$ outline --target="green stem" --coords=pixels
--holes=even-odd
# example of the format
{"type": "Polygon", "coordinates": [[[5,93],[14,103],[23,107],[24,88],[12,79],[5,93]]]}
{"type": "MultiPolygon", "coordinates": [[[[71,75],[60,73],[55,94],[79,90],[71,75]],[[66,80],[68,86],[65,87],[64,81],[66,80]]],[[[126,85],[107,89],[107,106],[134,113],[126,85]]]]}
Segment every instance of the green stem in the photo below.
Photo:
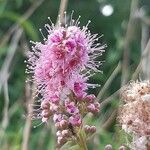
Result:
{"type": "Polygon", "coordinates": [[[81,130],[78,135],[79,141],[79,146],[81,146],[81,150],[88,150],[85,137],[83,137],[82,132],[81,134],[81,130]]]}

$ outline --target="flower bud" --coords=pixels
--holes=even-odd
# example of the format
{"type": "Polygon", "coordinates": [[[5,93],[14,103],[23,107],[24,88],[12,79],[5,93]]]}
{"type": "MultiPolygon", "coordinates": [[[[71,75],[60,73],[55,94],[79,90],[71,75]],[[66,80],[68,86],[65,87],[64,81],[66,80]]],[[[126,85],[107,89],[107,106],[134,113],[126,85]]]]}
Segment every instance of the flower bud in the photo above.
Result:
{"type": "Polygon", "coordinates": [[[52,114],[49,110],[45,109],[47,110],[42,110],[41,116],[45,118],[49,118],[52,114]]]}
{"type": "Polygon", "coordinates": [[[100,103],[99,102],[95,102],[94,104],[97,109],[100,109],[100,103]]]}
{"type": "Polygon", "coordinates": [[[75,114],[77,115],[74,115],[69,118],[69,122],[74,126],[80,126],[82,122],[81,120],[81,116],[79,114],[75,114]]]}
{"type": "Polygon", "coordinates": [[[56,133],[56,137],[57,135],[58,137],[62,135],[60,130],[59,129],[56,133]]]}
{"type": "Polygon", "coordinates": [[[57,112],[59,108],[57,105],[53,104],[50,106],[50,110],[53,112],[57,112]]]}
{"type": "Polygon", "coordinates": [[[43,100],[45,101],[42,101],[41,106],[42,109],[49,109],[50,105],[50,104],[47,100],[43,100]]]}
{"type": "Polygon", "coordinates": [[[60,126],[62,129],[66,129],[68,125],[68,122],[65,120],[61,120],[60,122],[60,126]]]}
{"type": "Polygon", "coordinates": [[[57,142],[59,146],[61,146],[65,144],[66,142],[66,138],[65,138],[61,136],[60,135],[57,139],[57,142]]]}
{"type": "Polygon", "coordinates": [[[57,96],[53,96],[52,98],[51,96],[51,100],[54,104],[58,104],[59,102],[59,97],[57,96]]]}
{"type": "Polygon", "coordinates": [[[112,150],[112,145],[109,144],[105,146],[105,150],[112,150]]]}
{"type": "Polygon", "coordinates": [[[60,124],[60,122],[56,122],[55,125],[55,126],[59,131],[61,129],[60,124]]]}
{"type": "Polygon", "coordinates": [[[95,110],[95,105],[94,104],[90,104],[87,106],[87,110],[90,112],[94,112],[95,110]]]}
{"type": "Polygon", "coordinates": [[[94,102],[95,98],[96,98],[94,94],[90,94],[92,95],[87,95],[85,99],[86,99],[87,103],[88,101],[89,103],[94,102]]]}
{"type": "Polygon", "coordinates": [[[87,135],[90,131],[90,126],[89,125],[85,125],[84,128],[85,133],[87,133],[87,135]]]}
{"type": "Polygon", "coordinates": [[[68,102],[66,105],[67,112],[71,114],[75,114],[80,112],[79,111],[77,107],[76,107],[74,102],[68,102]]]}
{"type": "Polygon", "coordinates": [[[92,134],[96,132],[96,127],[94,126],[85,125],[84,128],[84,129],[87,135],[88,134],[92,134]]]}
{"type": "Polygon", "coordinates": [[[96,131],[96,127],[95,126],[91,126],[90,131],[92,132],[90,133],[95,133],[96,131]]]}
{"type": "Polygon", "coordinates": [[[70,135],[70,134],[69,130],[62,130],[62,136],[65,137],[69,137],[70,135]]]}
{"type": "Polygon", "coordinates": [[[42,122],[47,122],[48,120],[48,118],[42,117],[42,122]]]}
{"type": "Polygon", "coordinates": [[[126,150],[126,147],[123,145],[119,147],[119,150],[126,150]]]}

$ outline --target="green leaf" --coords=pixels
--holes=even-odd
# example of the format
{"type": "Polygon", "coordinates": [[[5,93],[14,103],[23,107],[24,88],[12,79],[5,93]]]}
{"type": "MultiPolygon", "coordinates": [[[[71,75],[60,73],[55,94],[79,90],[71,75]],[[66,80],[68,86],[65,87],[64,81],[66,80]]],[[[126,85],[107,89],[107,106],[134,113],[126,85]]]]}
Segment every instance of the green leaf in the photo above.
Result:
{"type": "Polygon", "coordinates": [[[7,2],[7,0],[2,0],[4,1],[0,1],[0,14],[2,14],[5,9],[7,2]]]}
{"type": "Polygon", "coordinates": [[[28,35],[33,40],[38,40],[38,36],[35,30],[34,31],[34,26],[29,20],[25,20],[24,22],[24,18],[20,15],[16,13],[9,11],[4,11],[3,14],[0,15],[0,20],[6,18],[4,19],[8,19],[12,21],[17,23],[18,24],[25,30],[28,35]]]}

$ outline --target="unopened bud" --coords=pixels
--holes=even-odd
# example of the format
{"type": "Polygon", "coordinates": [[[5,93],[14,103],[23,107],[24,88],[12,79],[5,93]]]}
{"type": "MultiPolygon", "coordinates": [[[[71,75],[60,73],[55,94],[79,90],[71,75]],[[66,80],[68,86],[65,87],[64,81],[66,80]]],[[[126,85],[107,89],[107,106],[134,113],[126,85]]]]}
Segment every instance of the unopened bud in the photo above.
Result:
{"type": "Polygon", "coordinates": [[[47,122],[48,120],[48,118],[42,117],[42,122],[47,122]]]}
{"type": "Polygon", "coordinates": [[[100,103],[99,102],[95,102],[95,104],[94,104],[97,109],[100,109],[100,103]]]}
{"type": "Polygon", "coordinates": [[[41,114],[43,116],[41,117],[48,118],[53,114],[49,111],[50,110],[45,109],[47,110],[43,110],[41,114]]]}
{"type": "Polygon", "coordinates": [[[92,134],[95,132],[96,132],[96,127],[94,126],[85,125],[84,129],[87,134],[93,133],[92,134]]]}
{"type": "Polygon", "coordinates": [[[60,124],[60,122],[56,122],[55,125],[55,126],[59,131],[61,129],[60,124]]]}
{"type": "Polygon", "coordinates": [[[94,112],[95,110],[95,105],[94,104],[90,104],[87,106],[87,110],[90,112],[94,112]]]}
{"type": "Polygon", "coordinates": [[[67,128],[68,126],[68,124],[66,120],[62,120],[59,122],[57,122],[56,121],[55,126],[58,130],[62,130],[67,128]]]}
{"type": "Polygon", "coordinates": [[[63,129],[67,128],[68,124],[66,120],[61,120],[60,123],[61,128],[63,129]]]}
{"type": "Polygon", "coordinates": [[[109,144],[105,146],[105,150],[112,150],[112,145],[109,144]]]}
{"type": "Polygon", "coordinates": [[[96,127],[95,126],[91,126],[90,131],[92,132],[90,133],[95,133],[96,131],[96,127]]]}
{"type": "Polygon", "coordinates": [[[57,137],[61,136],[62,135],[60,130],[59,129],[56,133],[57,137]]]}
{"type": "Polygon", "coordinates": [[[85,99],[88,100],[86,101],[90,103],[94,101],[96,97],[95,96],[94,94],[90,94],[92,95],[87,95],[85,99]]]}
{"type": "Polygon", "coordinates": [[[50,105],[50,104],[47,100],[43,100],[45,101],[42,101],[41,106],[42,109],[49,109],[50,105]]]}
{"type": "Polygon", "coordinates": [[[119,147],[119,150],[126,150],[126,147],[123,145],[119,147]]]}
{"type": "Polygon", "coordinates": [[[60,137],[57,138],[57,142],[60,147],[66,143],[66,139],[65,138],[60,136],[60,137]]]}
{"type": "Polygon", "coordinates": [[[62,136],[65,137],[69,137],[70,135],[69,130],[63,130],[62,132],[62,136]]]}

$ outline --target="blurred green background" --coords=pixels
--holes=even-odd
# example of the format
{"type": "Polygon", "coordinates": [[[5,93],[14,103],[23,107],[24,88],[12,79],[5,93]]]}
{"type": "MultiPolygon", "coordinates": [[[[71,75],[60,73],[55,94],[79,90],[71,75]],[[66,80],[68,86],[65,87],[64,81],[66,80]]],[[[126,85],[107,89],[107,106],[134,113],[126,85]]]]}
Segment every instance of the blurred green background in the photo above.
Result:
{"type": "MultiPolygon", "coordinates": [[[[86,120],[97,126],[98,130],[97,134],[88,142],[89,150],[103,150],[106,144],[112,144],[114,150],[117,150],[119,146],[127,142],[125,134],[121,130],[116,120],[117,109],[119,102],[119,98],[118,93],[111,95],[115,92],[125,83],[132,79],[142,78],[144,73],[140,73],[142,69],[136,70],[141,58],[142,51],[144,50],[148,41],[150,32],[150,0],[94,0],[68,0],[67,9],[68,18],[72,10],[74,10],[74,19],[81,15],[81,22],[80,26],[86,25],[89,19],[93,22],[88,26],[92,33],[97,33],[100,35],[104,35],[99,42],[107,45],[106,51],[100,59],[104,62],[100,69],[104,72],[101,74],[97,74],[89,80],[91,81],[89,82],[101,84],[101,87],[94,90],[89,90],[90,93],[99,94],[100,102],[108,99],[108,103],[103,103],[100,114],[94,118],[86,120]]],[[[55,134],[51,127],[51,121],[48,125],[44,124],[34,129],[33,126],[39,124],[41,121],[32,121],[28,118],[29,104],[33,103],[30,92],[29,87],[25,82],[27,75],[25,72],[26,67],[24,61],[26,58],[26,52],[31,48],[30,40],[37,41],[43,40],[38,28],[44,29],[44,24],[49,22],[47,18],[51,17],[52,22],[56,23],[58,13],[60,4],[60,0],[0,0],[0,150],[51,150],[55,149],[55,134]]]]}

